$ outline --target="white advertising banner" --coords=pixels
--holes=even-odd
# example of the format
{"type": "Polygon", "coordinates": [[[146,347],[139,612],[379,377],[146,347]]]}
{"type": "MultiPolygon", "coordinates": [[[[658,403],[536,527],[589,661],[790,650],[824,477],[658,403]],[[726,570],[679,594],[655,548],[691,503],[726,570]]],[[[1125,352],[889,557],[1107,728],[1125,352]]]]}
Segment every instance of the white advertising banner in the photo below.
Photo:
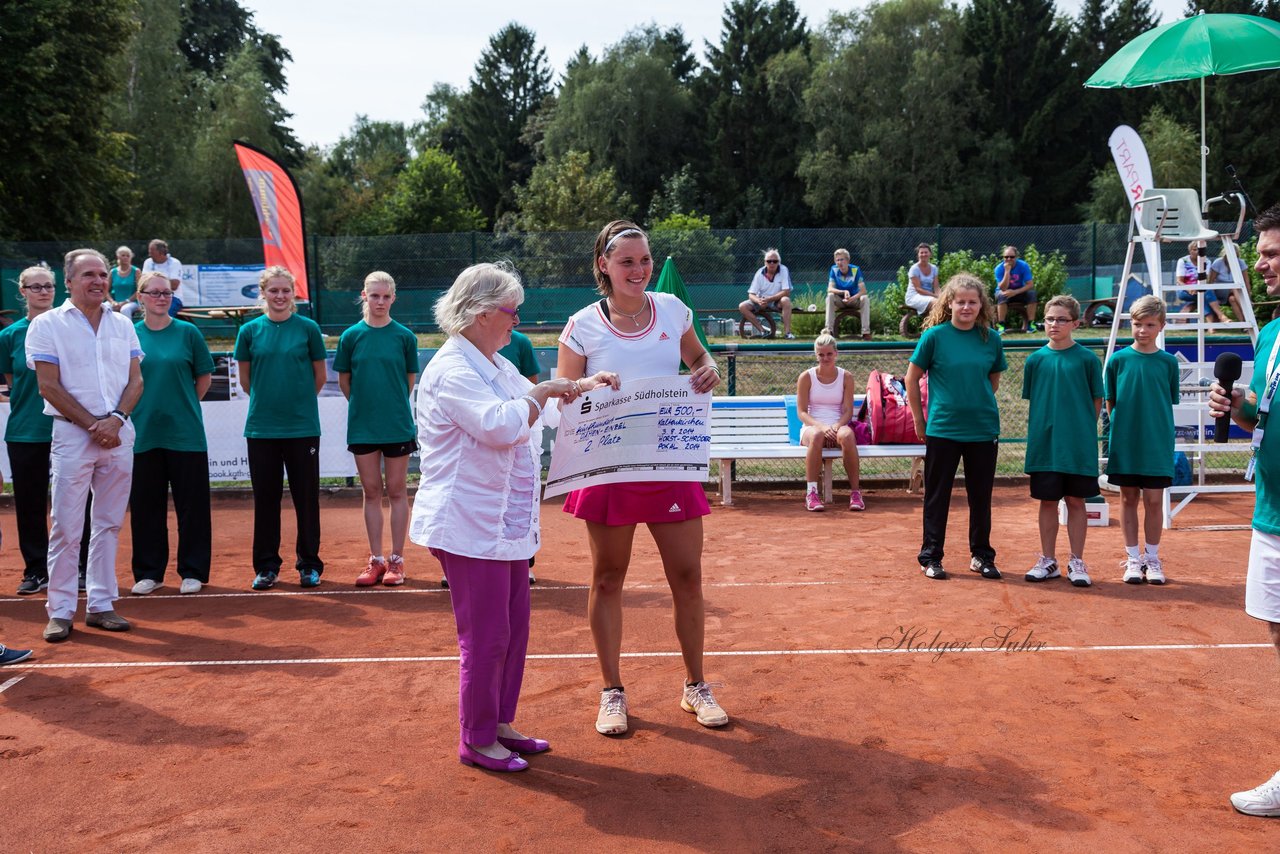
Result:
{"type": "MultiPolygon", "coordinates": [[[[239,306],[256,304],[258,300],[259,277],[264,267],[260,265],[199,265],[194,280],[192,290],[183,294],[184,304],[192,306],[239,306]]],[[[187,291],[184,267],[184,281],[183,290],[187,291]]]]}
{"type": "Polygon", "coordinates": [[[543,497],[549,497],[594,484],[646,481],[707,481],[709,467],[711,394],[694,394],[687,375],[628,381],[618,392],[606,387],[590,392],[574,403],[563,408],[543,497]]]}
{"type": "MultiPolygon", "coordinates": [[[[249,481],[247,444],[243,434],[249,400],[243,396],[237,399],[201,402],[208,445],[210,480],[215,481],[249,481]]],[[[352,455],[347,449],[346,435],[347,401],[341,396],[323,396],[318,399],[322,435],[320,445],[320,477],[356,477],[357,473],[352,455]]],[[[7,451],[0,454],[0,469],[7,483],[11,478],[7,451]]],[[[0,436],[9,417],[9,403],[0,403],[0,436]]]]}

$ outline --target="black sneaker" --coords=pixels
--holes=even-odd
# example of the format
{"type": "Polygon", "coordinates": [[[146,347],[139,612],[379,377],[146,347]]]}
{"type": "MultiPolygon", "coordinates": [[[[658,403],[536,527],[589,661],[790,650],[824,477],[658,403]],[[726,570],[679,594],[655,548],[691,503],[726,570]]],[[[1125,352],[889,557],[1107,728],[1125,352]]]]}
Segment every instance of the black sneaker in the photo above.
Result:
{"type": "Polygon", "coordinates": [[[276,572],[265,571],[257,574],[252,583],[252,588],[256,590],[267,590],[273,587],[276,583],[278,577],[276,572]]]}
{"type": "Polygon", "coordinates": [[[981,574],[983,578],[994,579],[999,579],[1002,577],[1001,573],[992,561],[982,559],[977,557],[973,557],[970,566],[970,570],[981,574]]]}
{"type": "Polygon", "coordinates": [[[921,568],[927,578],[939,580],[945,580],[947,577],[947,573],[940,563],[935,562],[931,562],[921,568]]]}
{"type": "Polygon", "coordinates": [[[48,579],[39,579],[31,577],[24,577],[17,588],[17,595],[32,595],[47,590],[48,586],[48,579]]]}

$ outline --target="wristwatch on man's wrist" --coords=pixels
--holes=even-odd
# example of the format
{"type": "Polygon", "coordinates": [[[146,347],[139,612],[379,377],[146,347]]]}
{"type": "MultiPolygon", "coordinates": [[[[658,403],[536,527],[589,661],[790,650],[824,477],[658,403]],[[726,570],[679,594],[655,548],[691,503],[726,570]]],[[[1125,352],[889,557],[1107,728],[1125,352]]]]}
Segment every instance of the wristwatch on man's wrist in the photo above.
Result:
{"type": "Polygon", "coordinates": [[[119,409],[115,409],[108,414],[117,418],[121,421],[122,425],[127,423],[129,419],[129,414],[119,409]]]}

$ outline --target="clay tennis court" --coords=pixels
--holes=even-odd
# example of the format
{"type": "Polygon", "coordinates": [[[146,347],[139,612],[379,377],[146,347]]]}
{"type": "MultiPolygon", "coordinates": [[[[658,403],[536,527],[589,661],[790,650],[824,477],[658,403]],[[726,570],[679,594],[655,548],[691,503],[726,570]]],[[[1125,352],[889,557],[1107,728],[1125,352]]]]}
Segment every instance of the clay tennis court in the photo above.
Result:
{"type": "MultiPolygon", "coordinates": [[[[457,763],[456,646],[449,602],[433,558],[411,545],[405,588],[364,591],[350,586],[364,555],[359,498],[331,497],[324,503],[325,584],[303,593],[287,572],[272,593],[249,592],[249,500],[216,498],[214,579],[201,595],[180,597],[173,582],[151,596],[118,602],[136,630],[118,635],[83,628],[81,611],[70,642],[43,644],[43,598],[0,597],[0,639],[37,650],[32,661],[0,671],[0,775],[6,805],[0,827],[1,850],[291,851],[618,850],[711,851],[1274,851],[1280,825],[1234,813],[1226,796],[1265,781],[1280,765],[1274,724],[1280,681],[1264,627],[1241,612],[1248,531],[1175,530],[1166,534],[1162,554],[1171,583],[1163,588],[1124,585],[1116,564],[1123,547],[1112,496],[1112,527],[1090,529],[1088,554],[1095,587],[1075,590],[1064,579],[1033,585],[1021,580],[1036,551],[1035,511],[1022,486],[997,487],[995,541],[1006,579],[991,582],[965,570],[963,494],[953,507],[947,582],[926,580],[915,566],[921,502],[898,489],[871,489],[865,514],[803,512],[798,492],[740,492],[734,507],[712,506],[704,555],[709,677],[733,721],[720,731],[702,729],[677,704],[682,673],[669,616],[670,602],[653,545],[642,533],[628,581],[624,672],[632,711],[629,736],[610,740],[593,731],[599,685],[585,613],[589,562],[582,524],[546,504],[528,667],[518,726],[553,743],[524,774],[498,775],[457,763]],[[906,632],[923,651],[891,652],[906,632]]],[[[1251,496],[1201,498],[1178,517],[1179,527],[1248,523],[1251,496]]],[[[22,572],[11,542],[0,556],[0,577],[10,591],[22,572]]],[[[128,590],[126,524],[120,582],[128,590]]]]}

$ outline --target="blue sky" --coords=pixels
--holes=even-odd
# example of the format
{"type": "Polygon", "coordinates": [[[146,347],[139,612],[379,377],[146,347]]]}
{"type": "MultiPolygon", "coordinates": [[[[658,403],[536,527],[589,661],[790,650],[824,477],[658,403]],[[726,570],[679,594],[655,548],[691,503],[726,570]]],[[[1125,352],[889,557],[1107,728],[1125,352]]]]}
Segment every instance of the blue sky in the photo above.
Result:
{"type": "MultiPolygon", "coordinates": [[[[723,3],[716,0],[653,0],[633,9],[626,4],[561,0],[516,3],[509,0],[467,0],[459,7],[395,0],[241,0],[254,14],[259,29],[279,35],[294,57],[288,69],[289,92],[282,102],[293,115],[292,126],[303,143],[334,144],[361,112],[373,119],[413,122],[421,118],[421,103],[436,81],[464,86],[489,37],[511,20],[534,30],[557,77],[570,56],[584,43],[595,55],[633,28],[651,22],[665,28],[680,23],[689,41],[700,51],[704,40],[718,41],[723,3]]],[[[831,8],[856,9],[865,3],[834,4],[829,0],[796,0],[812,29],[823,24],[831,8]]],[[[1185,0],[1155,0],[1155,7],[1166,22],[1181,17],[1185,0]]],[[[1060,11],[1074,15],[1080,0],[1057,0],[1060,11]]]]}

